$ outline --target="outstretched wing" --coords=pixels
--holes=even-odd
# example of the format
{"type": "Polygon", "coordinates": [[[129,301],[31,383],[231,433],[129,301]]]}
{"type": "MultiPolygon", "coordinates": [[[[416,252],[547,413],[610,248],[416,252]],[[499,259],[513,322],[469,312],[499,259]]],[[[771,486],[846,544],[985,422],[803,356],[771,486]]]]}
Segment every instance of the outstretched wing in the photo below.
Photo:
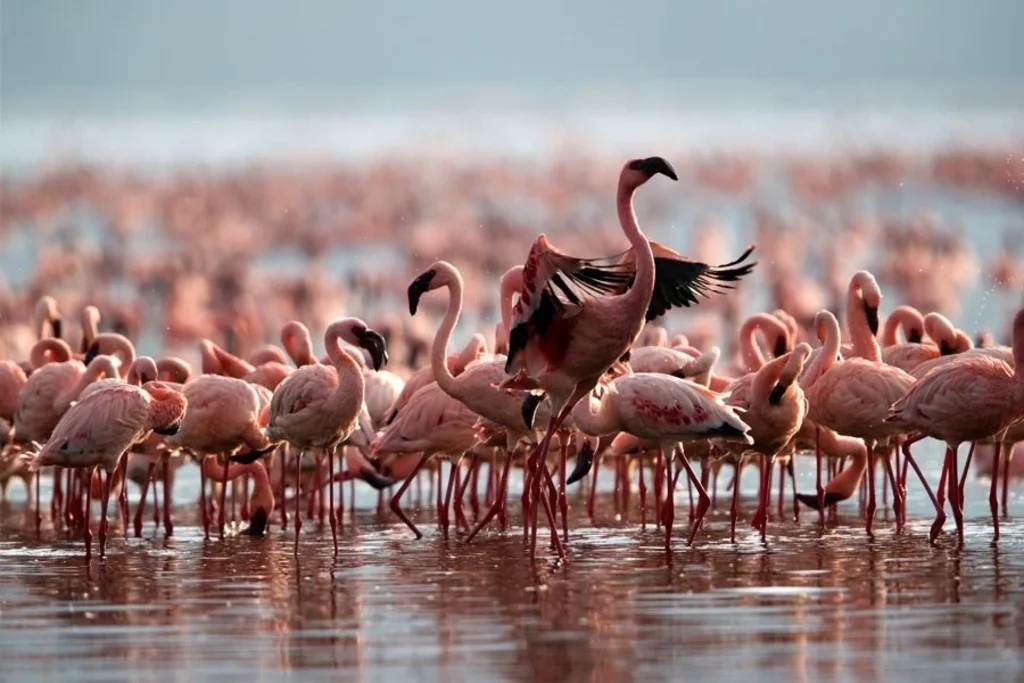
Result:
{"type": "Polygon", "coordinates": [[[735,287],[735,283],[752,272],[757,262],[747,260],[756,248],[752,244],[736,259],[728,263],[715,266],[687,259],[677,252],[662,245],[652,242],[655,259],[655,287],[646,315],[646,321],[657,319],[674,307],[688,307],[699,303],[699,298],[722,293],[735,287]]]}

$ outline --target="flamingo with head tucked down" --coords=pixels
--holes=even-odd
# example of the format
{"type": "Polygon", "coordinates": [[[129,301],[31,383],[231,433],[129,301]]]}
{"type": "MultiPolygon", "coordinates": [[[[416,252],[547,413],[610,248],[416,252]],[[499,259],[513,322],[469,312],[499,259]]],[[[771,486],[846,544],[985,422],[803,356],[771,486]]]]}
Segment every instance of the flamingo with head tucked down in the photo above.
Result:
{"type": "Polygon", "coordinates": [[[666,529],[666,547],[670,546],[674,512],[673,492],[676,480],[671,473],[678,446],[682,465],[699,495],[699,503],[687,543],[691,545],[710,505],[710,498],[690,465],[681,445],[689,441],[712,438],[751,444],[750,428],[731,406],[724,403],[720,395],[692,382],[657,373],[640,373],[619,377],[600,388],[601,396],[577,403],[572,412],[576,426],[584,433],[596,437],[625,432],[641,438],[657,441],[666,455],[668,498],[661,513],[666,529]]]}
{"type": "MultiPolygon", "coordinates": [[[[104,555],[107,532],[107,507],[113,471],[119,461],[132,446],[141,441],[152,431],[169,434],[176,431],[186,411],[187,401],[183,395],[158,382],[151,382],[141,387],[120,383],[97,392],[76,403],[64,414],[40,453],[29,457],[31,470],[36,471],[47,466],[88,469],[92,473],[98,467],[107,473],[102,496],[102,513],[99,530],[100,555],[104,555]]],[[[87,558],[91,552],[91,534],[87,517],[84,524],[87,558]]]]}
{"type": "MultiPolygon", "coordinates": [[[[376,370],[388,362],[388,356],[383,337],[357,318],[343,318],[331,322],[324,334],[324,343],[333,365],[312,364],[304,366],[291,373],[278,387],[269,406],[270,413],[266,433],[273,440],[284,441],[301,450],[315,448],[324,449],[328,455],[329,509],[334,551],[337,552],[337,520],[335,515],[333,463],[336,449],[357,428],[359,416],[364,404],[364,379],[361,367],[341,346],[342,341],[370,352],[376,370]]],[[[295,550],[297,554],[301,524],[297,491],[295,522],[295,550]]],[[[300,477],[301,457],[297,461],[297,482],[300,477]]]]}
{"type": "MultiPolygon", "coordinates": [[[[999,450],[1007,430],[1024,419],[1024,308],[1016,314],[1013,323],[1013,366],[985,354],[962,354],[946,364],[929,372],[892,405],[887,420],[917,432],[903,444],[904,454],[920,477],[920,471],[910,454],[910,445],[928,435],[947,443],[945,467],[949,473],[949,498],[957,526],[959,543],[963,544],[963,519],[958,480],[957,452],[961,443],[995,438],[996,448],[990,494],[990,501],[995,537],[998,541],[998,517],[997,490],[999,450]]],[[[931,541],[937,537],[945,517],[944,512],[933,494],[938,517],[931,530],[931,541]]]]}
{"type": "MultiPolygon", "coordinates": [[[[688,260],[661,245],[652,245],[640,230],[633,208],[633,196],[638,188],[658,173],[677,180],[675,170],[660,156],[628,161],[621,170],[617,193],[617,209],[621,226],[632,248],[608,259],[589,260],[572,257],[554,249],[543,234],[533,243],[523,273],[523,287],[513,312],[506,369],[506,386],[542,390],[551,398],[552,414],[546,433],[526,468],[532,484],[531,500],[539,498],[540,476],[550,480],[547,470],[539,465],[545,461],[552,437],[577,403],[594,389],[600,379],[632,346],[647,320],[657,319],[672,307],[696,304],[699,297],[728,286],[750,272],[754,264],[743,264],[751,249],[734,262],[717,268],[688,260]]],[[[553,532],[557,529],[546,496],[542,496],[553,532]]]]}

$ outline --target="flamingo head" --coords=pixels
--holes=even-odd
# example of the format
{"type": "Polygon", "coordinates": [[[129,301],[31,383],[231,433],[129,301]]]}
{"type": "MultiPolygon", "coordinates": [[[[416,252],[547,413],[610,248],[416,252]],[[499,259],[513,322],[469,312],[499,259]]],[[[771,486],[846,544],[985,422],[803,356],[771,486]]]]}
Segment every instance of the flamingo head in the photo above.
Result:
{"type": "Polygon", "coordinates": [[[643,159],[637,159],[627,162],[620,177],[620,183],[635,188],[645,183],[655,175],[662,174],[677,182],[678,177],[672,166],[664,159],[660,157],[650,157],[643,159]]]}
{"type": "Polygon", "coordinates": [[[386,342],[383,336],[379,333],[367,327],[357,327],[352,330],[358,341],[358,346],[368,351],[371,357],[374,371],[379,371],[382,367],[388,363],[389,359],[386,342]]]}
{"type": "Polygon", "coordinates": [[[422,295],[438,286],[435,281],[437,271],[432,268],[419,275],[408,287],[408,300],[410,315],[416,315],[420,299],[422,295]]]}
{"type": "Polygon", "coordinates": [[[84,360],[85,365],[89,365],[100,353],[100,347],[99,342],[93,342],[89,347],[86,352],[84,360]]]}

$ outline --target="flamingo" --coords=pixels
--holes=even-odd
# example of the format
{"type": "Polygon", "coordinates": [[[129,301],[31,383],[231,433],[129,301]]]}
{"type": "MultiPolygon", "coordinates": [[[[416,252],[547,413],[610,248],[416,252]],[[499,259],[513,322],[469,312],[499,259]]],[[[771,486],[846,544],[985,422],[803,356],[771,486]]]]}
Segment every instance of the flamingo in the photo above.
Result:
{"type": "MultiPolygon", "coordinates": [[[[337,447],[355,431],[364,400],[364,378],[360,365],[341,347],[341,341],[366,349],[372,357],[375,371],[388,362],[388,357],[383,337],[357,318],[342,318],[330,323],[324,334],[324,343],[333,365],[306,365],[289,375],[278,387],[271,402],[267,436],[276,441],[284,441],[304,451],[313,448],[325,449],[328,458],[329,510],[334,552],[337,553],[337,523],[334,506],[334,486],[333,463],[337,447]]],[[[298,509],[298,488],[297,484],[295,526],[295,551],[297,555],[301,521],[298,509]]],[[[302,466],[299,457],[297,471],[302,466]]]]}
{"type": "Polygon", "coordinates": [[[600,399],[593,395],[587,402],[577,402],[572,412],[576,426],[585,434],[596,437],[625,432],[640,438],[657,441],[666,455],[668,498],[662,513],[666,531],[666,548],[670,547],[674,513],[673,492],[676,480],[672,475],[672,464],[677,446],[682,464],[699,495],[699,503],[687,543],[691,546],[710,504],[710,498],[689,463],[681,444],[694,440],[714,438],[751,444],[750,427],[740,418],[735,409],[725,403],[720,395],[692,382],[667,375],[650,373],[621,376],[605,385],[600,399]]]}
{"type": "MultiPolygon", "coordinates": [[[[839,323],[832,314],[826,311],[819,315],[827,327],[824,361],[820,377],[804,390],[810,407],[807,416],[816,426],[829,428],[841,434],[863,439],[868,453],[873,452],[874,443],[906,432],[905,425],[885,420],[891,405],[905,394],[914,382],[913,377],[896,367],[885,365],[880,362],[880,350],[870,328],[871,316],[852,316],[851,329],[855,350],[862,350],[867,357],[836,360],[840,343],[839,323]]],[[[866,531],[871,535],[875,503],[873,467],[869,467],[869,499],[867,512],[866,531]]],[[[883,458],[897,504],[903,510],[889,459],[883,458]]],[[[824,511],[824,490],[819,484],[819,511],[824,511]]],[[[817,456],[820,482],[821,454],[819,449],[817,456]]]]}
{"type": "MultiPolygon", "coordinates": [[[[999,451],[1006,432],[1024,418],[1024,308],[1013,317],[1013,365],[983,354],[962,354],[952,361],[928,373],[892,405],[887,420],[913,429],[916,433],[903,444],[904,455],[920,476],[920,471],[910,454],[910,445],[927,436],[944,441],[947,447],[945,468],[949,473],[949,497],[957,527],[959,545],[963,543],[963,520],[958,481],[957,455],[960,444],[994,438],[996,442],[995,464],[999,462],[999,451]]],[[[990,497],[995,541],[999,534],[997,496],[998,464],[993,469],[990,497]]],[[[945,518],[942,508],[932,494],[937,514],[929,539],[934,542],[945,518]]]]}
{"type": "MultiPolygon", "coordinates": [[[[573,258],[554,249],[543,234],[533,243],[523,271],[523,288],[514,309],[510,331],[505,386],[542,390],[551,400],[552,414],[544,437],[536,449],[527,470],[533,487],[530,498],[536,501],[541,480],[532,476],[546,458],[551,439],[575,405],[592,391],[605,372],[628,351],[639,335],[646,320],[656,319],[675,306],[688,306],[698,302],[697,297],[727,287],[750,272],[754,264],[740,265],[753,249],[748,249],[738,260],[717,268],[685,259],[665,247],[652,245],[641,232],[633,208],[633,196],[638,188],[658,173],[677,181],[675,170],[660,156],[626,162],[620,174],[617,196],[617,208],[621,227],[632,249],[603,261],[573,258]],[[588,293],[610,295],[588,297],[588,293]]],[[[546,510],[553,529],[553,516],[546,510]]]]}
{"type": "Polygon", "coordinates": [[[909,373],[915,368],[923,363],[942,356],[958,353],[958,340],[956,330],[950,321],[940,314],[933,312],[924,317],[922,323],[924,332],[932,342],[914,342],[910,341],[882,347],[881,354],[882,362],[898,367],[909,373]]]}
{"type": "MultiPolygon", "coordinates": [[[[88,469],[92,474],[99,468],[107,473],[102,496],[102,510],[99,531],[99,544],[100,556],[104,556],[107,532],[107,508],[112,475],[117,464],[131,446],[145,438],[150,431],[169,434],[177,430],[186,412],[187,400],[183,395],[157,382],[151,382],[141,387],[121,383],[97,392],[74,404],[62,417],[49,439],[39,453],[28,457],[30,469],[35,472],[46,466],[88,469]]],[[[91,556],[91,534],[88,515],[85,524],[86,558],[91,556]]]]}
{"type": "MultiPolygon", "coordinates": [[[[773,463],[802,427],[807,410],[807,402],[802,389],[796,381],[811,351],[809,344],[801,343],[790,353],[781,356],[762,366],[749,381],[738,380],[727,388],[727,404],[743,411],[743,420],[749,427],[750,443],[745,447],[734,446],[730,449],[738,456],[749,450],[760,454],[762,459],[758,510],[754,518],[754,526],[760,529],[763,543],[766,539],[768,494],[770,490],[773,463]]],[[[739,484],[738,479],[733,485],[732,532],[734,540],[739,484]]]]}
{"type": "Polygon", "coordinates": [[[205,471],[205,476],[215,481],[219,481],[225,486],[231,481],[245,474],[252,474],[254,482],[254,488],[247,504],[250,511],[249,525],[242,533],[252,536],[260,536],[264,535],[275,505],[273,490],[268,473],[262,461],[256,460],[250,463],[231,462],[227,469],[219,467],[213,459],[207,459],[202,465],[205,471]]]}

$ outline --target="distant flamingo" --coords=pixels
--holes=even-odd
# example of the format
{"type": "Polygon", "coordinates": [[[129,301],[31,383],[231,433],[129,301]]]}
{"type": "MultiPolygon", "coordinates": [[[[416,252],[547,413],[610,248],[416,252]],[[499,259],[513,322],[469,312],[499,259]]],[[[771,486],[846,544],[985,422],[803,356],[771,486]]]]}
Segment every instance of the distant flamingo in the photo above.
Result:
{"type": "Polygon", "coordinates": [[[674,512],[673,492],[676,479],[672,474],[672,465],[679,445],[681,462],[699,495],[699,502],[687,544],[692,543],[702,524],[704,515],[710,505],[710,499],[681,448],[681,444],[698,439],[716,438],[750,444],[752,440],[749,435],[750,427],[739,417],[734,409],[724,403],[719,395],[699,385],[667,375],[644,373],[620,377],[600,389],[602,395],[577,404],[572,413],[576,425],[584,433],[594,437],[626,432],[640,438],[657,441],[666,455],[668,499],[661,514],[666,528],[666,547],[670,546],[674,512]]]}
{"type": "MultiPolygon", "coordinates": [[[[552,415],[544,437],[526,468],[532,484],[531,500],[537,501],[542,473],[548,479],[547,470],[538,464],[545,462],[551,439],[574,406],[592,391],[606,371],[628,351],[640,333],[645,321],[657,318],[673,306],[697,304],[697,295],[705,295],[748,274],[754,265],[736,265],[750,253],[750,249],[735,262],[718,268],[687,260],[659,244],[657,254],[638,226],[632,200],[637,189],[657,173],[676,180],[676,173],[663,158],[654,157],[626,162],[621,171],[617,194],[617,207],[621,227],[631,246],[630,250],[603,263],[575,258],[555,250],[543,234],[534,242],[524,268],[524,287],[514,309],[506,371],[511,376],[505,385],[545,391],[552,403],[552,415]],[[589,293],[610,295],[586,298],[589,293]]],[[[551,511],[547,510],[553,533],[557,533],[551,511]]]]}
{"type": "MultiPolygon", "coordinates": [[[[385,426],[390,425],[411,399],[419,390],[435,381],[433,371],[429,365],[419,369],[408,378],[384,423],[385,426]]],[[[469,364],[486,356],[486,341],[481,334],[474,334],[460,352],[447,358],[446,362],[453,375],[460,375],[469,364]]]]}
{"type": "MultiPolygon", "coordinates": [[[[112,474],[118,462],[132,445],[142,440],[151,431],[174,433],[185,414],[187,403],[184,396],[157,382],[151,382],[139,388],[125,383],[112,386],[73,405],[61,419],[50,438],[39,453],[31,457],[30,468],[35,471],[47,466],[88,469],[92,474],[98,467],[107,473],[102,499],[102,510],[99,531],[100,556],[104,556],[107,531],[107,509],[112,474]]],[[[91,535],[88,517],[85,521],[86,557],[91,555],[91,535]]]]}
{"type": "Polygon", "coordinates": [[[773,357],[777,358],[791,351],[793,341],[785,324],[775,316],[764,313],[758,313],[747,318],[741,327],[737,336],[743,361],[748,371],[756,372],[762,368],[767,362],[755,338],[756,333],[760,332],[765,338],[769,345],[773,357]]]}
{"type": "MultiPolygon", "coordinates": [[[[993,518],[994,540],[999,539],[997,494],[998,466],[1003,436],[1008,429],[1024,418],[1024,308],[1016,314],[1013,323],[1013,366],[984,354],[962,354],[954,360],[930,372],[894,403],[887,420],[905,425],[918,432],[904,443],[903,451],[915,470],[920,472],[910,453],[910,445],[928,436],[944,441],[947,446],[945,469],[949,472],[949,498],[957,526],[959,543],[963,544],[963,519],[958,480],[957,452],[961,443],[996,438],[996,451],[989,499],[993,518]]],[[[931,541],[936,538],[945,516],[936,499],[932,496],[938,515],[932,528],[931,541]]]]}
{"type": "Polygon", "coordinates": [[[205,476],[215,481],[219,481],[226,487],[228,483],[245,474],[253,474],[254,484],[254,489],[247,503],[250,512],[249,525],[243,533],[252,536],[262,536],[265,532],[275,505],[275,501],[269,476],[262,461],[258,460],[251,463],[231,462],[227,469],[219,467],[214,459],[207,459],[203,464],[205,476]]]}
{"type": "MultiPolygon", "coordinates": [[[[364,396],[364,378],[361,368],[341,346],[341,340],[367,350],[372,356],[375,369],[379,369],[388,359],[383,337],[357,318],[344,318],[331,322],[324,334],[324,343],[333,365],[306,365],[289,375],[277,388],[270,405],[270,416],[266,431],[270,438],[277,441],[285,441],[302,450],[317,448],[326,450],[328,462],[330,521],[335,552],[337,552],[337,521],[335,516],[333,463],[336,449],[357,427],[364,396]]],[[[298,507],[298,483],[296,487],[295,550],[297,554],[301,522],[298,507]]],[[[297,461],[297,479],[301,461],[300,457],[297,461]]]]}
{"type": "Polygon", "coordinates": [[[911,342],[899,343],[889,346],[883,346],[881,353],[882,362],[901,368],[906,372],[910,372],[922,363],[946,355],[956,353],[958,344],[956,330],[950,321],[939,313],[930,313],[923,320],[923,329],[930,342],[911,342]]]}

